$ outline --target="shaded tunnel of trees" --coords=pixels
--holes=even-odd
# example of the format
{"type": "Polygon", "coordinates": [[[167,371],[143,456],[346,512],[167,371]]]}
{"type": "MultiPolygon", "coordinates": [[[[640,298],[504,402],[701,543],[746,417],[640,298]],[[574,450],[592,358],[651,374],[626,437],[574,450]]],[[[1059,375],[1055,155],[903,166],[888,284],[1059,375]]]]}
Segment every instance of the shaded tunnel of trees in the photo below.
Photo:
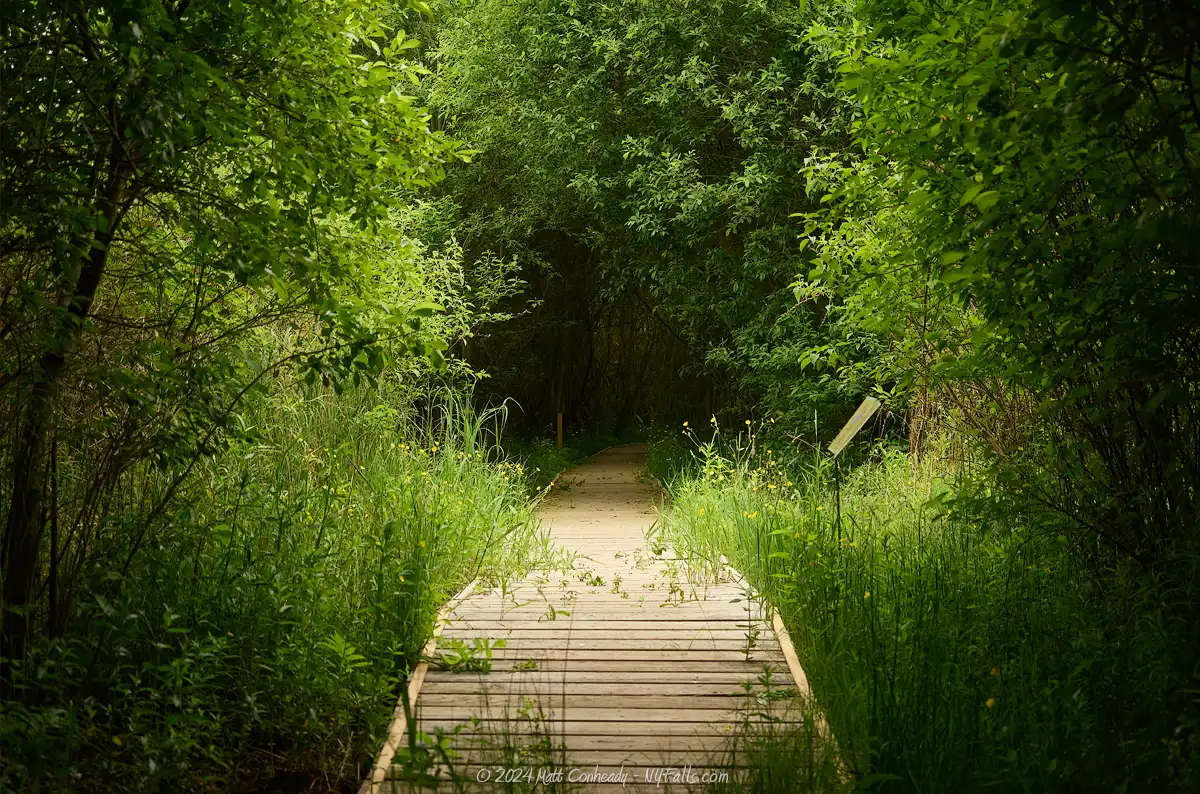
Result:
{"type": "Polygon", "coordinates": [[[496,328],[487,329],[464,345],[467,363],[489,375],[478,385],[477,398],[491,405],[511,399],[510,428],[518,434],[553,437],[557,412],[564,414],[564,432],[568,435],[597,430],[618,433],[712,413],[714,398],[713,377],[702,370],[693,349],[636,287],[615,293],[605,285],[603,268],[593,252],[566,237],[548,235],[538,261],[545,265],[526,270],[527,292],[512,300],[515,318],[496,328]]]}

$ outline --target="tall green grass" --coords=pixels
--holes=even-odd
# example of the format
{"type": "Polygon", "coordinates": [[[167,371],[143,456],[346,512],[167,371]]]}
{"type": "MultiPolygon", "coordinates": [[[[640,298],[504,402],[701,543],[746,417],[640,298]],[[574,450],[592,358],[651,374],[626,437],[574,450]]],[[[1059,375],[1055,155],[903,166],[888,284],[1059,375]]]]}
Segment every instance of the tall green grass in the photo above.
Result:
{"type": "MultiPolygon", "coordinates": [[[[343,393],[281,383],[242,414],[242,440],[202,465],[189,477],[168,518],[147,527],[141,549],[132,548],[130,527],[104,533],[68,634],[35,648],[24,668],[8,671],[16,686],[0,717],[0,789],[7,791],[254,791],[355,789],[388,725],[398,689],[429,633],[438,607],[476,575],[495,580],[516,572],[539,550],[521,468],[498,457],[502,412],[474,412],[468,400],[445,391],[418,399],[385,386],[343,393]]],[[[126,486],[113,522],[136,522],[147,495],[126,486]]],[[[159,483],[149,471],[139,482],[159,483]]]]}
{"type": "MultiPolygon", "coordinates": [[[[788,628],[853,787],[862,790],[929,792],[1002,791],[1200,791],[1200,715],[1195,648],[1200,648],[1195,568],[1173,576],[1133,571],[1090,548],[1071,545],[1051,527],[1029,527],[995,507],[946,509],[962,480],[933,462],[914,470],[905,454],[884,450],[845,477],[837,500],[830,464],[816,452],[807,467],[785,470],[767,444],[744,435],[699,446],[693,471],[672,482],[673,502],[660,531],[682,552],[716,565],[724,554],[778,608],[788,628]]],[[[810,754],[797,753],[796,790],[827,790],[840,785],[835,777],[813,778],[810,754]]],[[[772,760],[744,790],[777,791],[782,754],[758,750],[772,760]]]]}

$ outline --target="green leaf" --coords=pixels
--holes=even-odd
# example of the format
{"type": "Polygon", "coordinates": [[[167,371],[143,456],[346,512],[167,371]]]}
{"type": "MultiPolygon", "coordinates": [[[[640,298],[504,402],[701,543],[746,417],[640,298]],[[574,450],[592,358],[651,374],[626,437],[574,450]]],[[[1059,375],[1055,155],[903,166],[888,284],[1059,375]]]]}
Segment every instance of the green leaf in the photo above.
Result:
{"type": "Polygon", "coordinates": [[[992,208],[997,202],[1000,196],[999,192],[995,190],[991,190],[979,194],[975,199],[975,204],[980,210],[985,212],[992,208]]]}
{"type": "Polygon", "coordinates": [[[421,317],[427,317],[435,313],[445,312],[445,307],[440,304],[432,302],[422,302],[413,307],[412,314],[421,317]]]}

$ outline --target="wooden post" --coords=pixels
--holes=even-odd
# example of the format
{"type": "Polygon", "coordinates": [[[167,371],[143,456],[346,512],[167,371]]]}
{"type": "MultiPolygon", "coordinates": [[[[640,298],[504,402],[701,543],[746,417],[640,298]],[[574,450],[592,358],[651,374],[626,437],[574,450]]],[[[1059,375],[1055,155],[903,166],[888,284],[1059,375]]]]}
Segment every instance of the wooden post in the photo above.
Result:
{"type": "Polygon", "coordinates": [[[561,411],[557,413],[557,446],[560,450],[563,448],[563,415],[561,411]]]}

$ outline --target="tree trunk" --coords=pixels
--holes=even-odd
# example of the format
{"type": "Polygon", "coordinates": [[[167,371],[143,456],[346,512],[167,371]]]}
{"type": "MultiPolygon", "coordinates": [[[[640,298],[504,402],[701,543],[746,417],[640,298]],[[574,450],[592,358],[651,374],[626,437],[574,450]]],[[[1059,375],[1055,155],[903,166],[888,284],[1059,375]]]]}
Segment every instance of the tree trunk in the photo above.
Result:
{"type": "Polygon", "coordinates": [[[65,286],[60,305],[64,310],[50,343],[43,352],[27,400],[20,410],[10,477],[10,508],[5,524],[2,546],[3,602],[5,608],[0,629],[0,653],[10,659],[20,658],[33,632],[32,611],[42,571],[41,558],[46,472],[46,441],[54,419],[55,406],[64,371],[71,355],[77,350],[89,312],[108,261],[109,248],[122,213],[126,184],[132,169],[121,141],[114,140],[106,161],[108,177],[104,192],[94,209],[106,222],[86,239],[90,244],[84,257],[75,284],[65,286]]]}
{"type": "Polygon", "coordinates": [[[3,631],[3,655],[13,659],[19,657],[30,634],[31,624],[29,610],[35,597],[40,571],[40,550],[43,521],[43,488],[45,476],[45,442],[53,411],[54,400],[65,357],[61,355],[48,355],[43,358],[43,374],[32,390],[24,410],[12,461],[10,508],[5,528],[3,600],[8,611],[4,618],[3,631]]]}
{"type": "Polygon", "coordinates": [[[912,471],[917,471],[924,457],[927,425],[932,417],[932,405],[927,383],[922,382],[919,387],[909,414],[909,440],[910,444],[909,459],[912,471]]]}

